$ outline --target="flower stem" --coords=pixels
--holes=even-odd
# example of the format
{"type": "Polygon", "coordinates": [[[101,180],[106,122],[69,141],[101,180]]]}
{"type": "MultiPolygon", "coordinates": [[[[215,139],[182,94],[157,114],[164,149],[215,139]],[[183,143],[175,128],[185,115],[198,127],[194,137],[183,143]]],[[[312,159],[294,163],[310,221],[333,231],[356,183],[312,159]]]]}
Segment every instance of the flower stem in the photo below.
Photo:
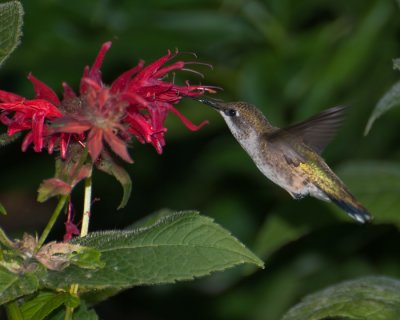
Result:
{"type": "MultiPolygon", "coordinates": [[[[70,306],[66,306],[66,311],[65,315],[64,320],[72,320],[73,316],[74,308],[70,306]]],[[[78,284],[72,284],[69,291],[71,295],[77,295],[79,286],[78,284]]]]}
{"type": "Polygon", "coordinates": [[[7,319],[12,320],[23,320],[23,317],[20,309],[18,304],[14,300],[14,302],[7,303],[5,306],[7,317],[7,319]]]}
{"type": "Polygon", "coordinates": [[[91,176],[90,176],[85,179],[84,198],[84,202],[83,215],[81,229],[80,237],[85,237],[88,233],[89,224],[91,211],[91,203],[92,185],[92,181],[91,176]]]}
{"type": "MultiPolygon", "coordinates": [[[[92,182],[91,175],[85,179],[84,198],[84,204],[82,221],[81,228],[80,237],[85,237],[88,233],[90,219],[91,209],[92,182]]],[[[66,306],[66,312],[64,320],[72,320],[72,316],[74,311],[74,307],[66,306]]],[[[71,295],[78,295],[79,284],[71,284],[69,291],[71,295]]]]}
{"type": "Polygon", "coordinates": [[[36,246],[34,253],[37,253],[45,241],[47,237],[54,225],[59,215],[64,207],[66,202],[68,198],[68,195],[64,195],[59,198],[59,199],[58,203],[52,214],[48,223],[40,237],[36,246]]]}

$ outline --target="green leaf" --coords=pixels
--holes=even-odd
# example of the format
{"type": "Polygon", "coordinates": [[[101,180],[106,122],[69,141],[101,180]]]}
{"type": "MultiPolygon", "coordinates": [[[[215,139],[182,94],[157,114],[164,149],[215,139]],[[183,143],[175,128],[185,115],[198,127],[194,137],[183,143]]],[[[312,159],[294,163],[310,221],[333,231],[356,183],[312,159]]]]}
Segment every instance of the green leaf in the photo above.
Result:
{"type": "Polygon", "coordinates": [[[14,245],[14,243],[8,237],[5,233],[3,229],[0,228],[0,244],[4,246],[5,248],[9,249],[13,249],[14,245]]]}
{"type": "Polygon", "coordinates": [[[311,227],[303,224],[292,224],[281,215],[273,214],[269,216],[259,232],[256,241],[255,248],[255,252],[262,256],[264,258],[270,256],[274,252],[284,245],[299,238],[304,235],[310,231],[311,227]]]}
{"type": "Polygon", "coordinates": [[[124,229],[125,230],[133,230],[139,228],[151,227],[153,225],[159,221],[159,220],[167,217],[174,213],[174,211],[170,209],[164,208],[166,209],[161,209],[153,213],[148,215],[129,226],[124,229]]]}
{"type": "Polygon", "coordinates": [[[44,278],[46,273],[45,271],[36,264],[32,264],[32,268],[37,268],[33,272],[17,273],[12,272],[3,267],[0,267],[0,305],[13,300],[17,298],[34,292],[40,288],[39,279],[44,278]]]}
{"type": "Polygon", "coordinates": [[[44,319],[49,315],[55,310],[61,306],[65,304],[73,304],[76,308],[79,304],[79,298],[75,296],[71,296],[69,293],[63,292],[58,293],[54,292],[43,291],[36,296],[32,299],[26,302],[21,305],[21,309],[24,319],[29,319],[40,320],[44,319]]]}
{"type": "Polygon", "coordinates": [[[396,58],[398,59],[393,59],[393,67],[396,71],[396,69],[400,71],[400,58],[396,58]]]}
{"type": "Polygon", "coordinates": [[[336,171],[346,184],[351,191],[359,200],[372,214],[375,223],[394,223],[400,226],[400,217],[399,213],[400,205],[400,164],[381,161],[367,161],[363,162],[359,162],[351,162],[338,168],[336,171]]]}
{"type": "Polygon", "coordinates": [[[130,197],[132,188],[132,182],[129,175],[126,170],[122,167],[117,165],[114,161],[111,156],[104,152],[103,151],[101,161],[98,163],[97,168],[102,171],[110,175],[114,176],[121,185],[123,189],[123,196],[121,201],[117,209],[121,209],[121,208],[125,207],[130,197]]]}
{"type": "Polygon", "coordinates": [[[0,214],[5,215],[7,215],[7,212],[4,206],[0,203],[0,214]]]}
{"type": "Polygon", "coordinates": [[[384,95],[379,101],[375,107],[369,119],[364,132],[364,135],[367,135],[376,119],[380,117],[383,114],[392,108],[398,106],[400,103],[400,81],[396,83],[384,94],[384,95]]]}
{"type": "Polygon", "coordinates": [[[115,295],[121,292],[124,288],[116,287],[112,288],[110,288],[95,290],[89,291],[82,294],[81,297],[89,306],[94,305],[101,302],[106,300],[115,295]]]}
{"type": "Polygon", "coordinates": [[[87,149],[83,149],[80,145],[72,145],[66,159],[58,158],[55,163],[55,177],[53,178],[47,179],[42,182],[38,189],[38,193],[37,200],[42,203],[52,197],[60,195],[63,196],[70,194],[73,188],[83,179],[90,177],[92,173],[92,163],[87,159],[88,157],[87,149]]]}
{"type": "Polygon", "coordinates": [[[344,282],[318,292],[306,297],[297,305],[290,310],[283,318],[283,320],[307,320],[332,319],[383,320],[398,320],[400,312],[400,281],[398,280],[385,277],[368,277],[360,279],[344,282]]]}
{"type": "Polygon", "coordinates": [[[170,283],[180,280],[189,280],[241,264],[248,263],[263,267],[263,262],[227,231],[207,217],[202,216],[195,212],[183,212],[170,215],[158,221],[150,227],[124,231],[110,231],[90,233],[87,237],[74,239],[76,243],[86,246],[95,248],[100,251],[102,259],[105,263],[105,267],[97,270],[84,270],[72,265],[61,272],[49,271],[49,277],[44,280],[47,286],[51,288],[63,287],[77,282],[81,288],[91,289],[114,288],[112,287],[123,288],[139,285],[170,283]]]}
{"type": "Polygon", "coordinates": [[[0,23],[1,27],[0,32],[0,65],[4,62],[9,55],[13,52],[15,48],[19,45],[23,20],[23,7],[19,1],[12,1],[0,4],[0,23]]]}
{"type": "MultiPolygon", "coordinates": [[[[75,310],[74,311],[72,319],[75,320],[96,320],[99,318],[98,317],[96,313],[93,309],[88,309],[84,301],[81,301],[81,303],[79,307],[75,310]]],[[[53,316],[50,317],[49,320],[64,320],[65,314],[65,309],[63,309],[53,316]]]]}
{"type": "Polygon", "coordinates": [[[51,198],[55,196],[60,196],[67,195],[71,194],[72,186],[61,180],[56,178],[51,178],[43,181],[40,185],[38,189],[38,193],[37,200],[39,202],[44,202],[51,198]]]}

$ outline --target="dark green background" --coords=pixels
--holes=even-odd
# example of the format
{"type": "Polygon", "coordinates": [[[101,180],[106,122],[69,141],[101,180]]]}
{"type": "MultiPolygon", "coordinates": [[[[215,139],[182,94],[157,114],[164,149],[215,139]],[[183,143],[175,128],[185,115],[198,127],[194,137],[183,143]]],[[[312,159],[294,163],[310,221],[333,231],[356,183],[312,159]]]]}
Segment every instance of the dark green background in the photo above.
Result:
{"type": "MultiPolygon", "coordinates": [[[[111,178],[97,171],[94,176],[94,197],[100,199],[93,205],[92,230],[121,228],[160,208],[197,209],[216,220],[262,257],[266,263],[266,270],[235,269],[192,282],[167,286],[134,288],[96,306],[101,319],[277,319],[304,295],[342,280],[369,274],[379,274],[400,277],[399,245],[400,237],[395,225],[400,216],[399,180],[384,185],[374,196],[386,199],[377,206],[363,189],[375,191],[375,170],[365,170],[365,174],[352,179],[351,168],[357,168],[366,161],[373,161],[372,168],[400,170],[399,133],[400,110],[394,109],[379,120],[366,138],[362,134],[367,120],[377,101],[400,76],[392,67],[392,58],[400,57],[400,5],[395,0],[321,1],[312,0],[226,1],[165,0],[151,1],[74,1],[38,0],[23,2],[25,13],[22,43],[0,70],[0,87],[31,98],[34,92],[26,76],[29,71],[61,93],[61,82],[66,81],[76,89],[84,66],[92,63],[102,43],[108,40],[114,41],[102,69],[105,82],[110,82],[120,73],[143,59],[149,62],[164,55],[168,49],[197,53],[199,60],[214,65],[214,71],[202,66],[195,67],[205,75],[204,81],[190,74],[179,74],[176,81],[188,79],[225,88],[217,97],[229,100],[246,100],[260,107],[273,124],[283,126],[300,120],[331,106],[345,104],[350,106],[344,126],[324,155],[327,161],[343,178],[377,218],[374,225],[364,226],[355,225],[333,206],[314,199],[292,200],[288,194],[264,178],[232,137],[219,116],[208,108],[192,101],[184,101],[177,107],[196,124],[207,118],[211,123],[196,133],[189,132],[172,114],[168,121],[167,146],[160,157],[151,146],[135,143],[131,152],[136,164],[126,166],[133,179],[133,195],[126,209],[115,211],[121,196],[120,186],[111,178]],[[265,248],[275,237],[270,230],[265,234],[264,222],[275,216],[295,230],[306,230],[306,235],[275,250],[265,248]],[[385,197],[378,192],[395,195],[385,197]]],[[[0,218],[1,227],[16,236],[24,231],[41,233],[55,203],[35,204],[35,191],[41,180],[53,175],[53,158],[45,154],[21,153],[18,143],[0,150],[1,172],[0,199],[10,214],[0,218]]],[[[61,239],[63,232],[61,220],[52,238],[61,239]]],[[[75,208],[79,213],[81,200],[78,189],[74,196],[75,208]]]]}

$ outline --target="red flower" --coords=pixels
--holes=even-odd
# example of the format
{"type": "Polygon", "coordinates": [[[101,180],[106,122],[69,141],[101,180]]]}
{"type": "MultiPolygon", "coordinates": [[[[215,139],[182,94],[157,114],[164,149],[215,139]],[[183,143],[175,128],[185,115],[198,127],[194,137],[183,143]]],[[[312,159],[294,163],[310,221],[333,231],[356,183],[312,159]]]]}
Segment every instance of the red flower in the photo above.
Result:
{"type": "Polygon", "coordinates": [[[141,143],[151,143],[160,154],[165,143],[164,135],[167,130],[163,125],[169,112],[175,113],[189,130],[197,130],[207,122],[203,122],[198,126],[193,124],[180,113],[173,105],[179,102],[183,96],[197,96],[202,94],[206,91],[215,92],[211,87],[198,85],[188,85],[180,86],[163,79],[171,72],[177,70],[191,70],[184,68],[190,63],[183,61],[177,61],[171,64],[165,65],[178,55],[170,53],[144,68],[144,61],[139,62],[137,66],[123,73],[109,86],[103,83],[100,70],[105,54],[111,46],[111,42],[106,42],[102,47],[92,66],[85,68],[81,81],[79,96],[65,83],[63,83],[64,95],[61,102],[53,90],[30,74],[28,78],[33,84],[37,99],[29,100],[12,93],[0,90],[0,122],[7,126],[9,135],[25,130],[29,131],[25,137],[22,146],[24,152],[32,142],[36,153],[46,147],[51,154],[57,145],[64,159],[70,142],[78,142],[83,145],[87,145],[92,161],[96,161],[102,153],[105,143],[116,154],[128,162],[133,162],[127,150],[127,145],[133,134],[141,143]]]}

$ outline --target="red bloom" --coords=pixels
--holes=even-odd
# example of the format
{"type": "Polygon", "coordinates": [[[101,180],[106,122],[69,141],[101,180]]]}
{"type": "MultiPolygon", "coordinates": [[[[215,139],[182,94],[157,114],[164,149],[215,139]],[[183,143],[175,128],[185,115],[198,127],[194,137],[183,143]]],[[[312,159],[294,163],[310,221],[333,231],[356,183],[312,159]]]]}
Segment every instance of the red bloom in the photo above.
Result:
{"type": "Polygon", "coordinates": [[[165,65],[178,55],[170,53],[144,68],[143,60],[139,62],[137,66],[123,73],[109,86],[102,82],[100,69],[105,55],[112,43],[107,41],[102,47],[92,66],[85,68],[81,81],[79,96],[65,83],[63,83],[64,94],[62,102],[52,89],[31,75],[27,78],[33,83],[36,99],[28,100],[15,94],[0,90],[0,122],[7,126],[9,135],[25,130],[29,131],[25,137],[22,146],[24,152],[32,142],[35,151],[40,152],[44,146],[51,154],[57,145],[62,157],[65,158],[69,142],[74,141],[87,146],[93,161],[97,160],[104,148],[104,144],[108,145],[111,150],[127,162],[133,162],[127,150],[127,144],[133,134],[141,143],[151,143],[160,154],[165,143],[164,136],[167,129],[163,125],[169,112],[176,114],[189,130],[197,130],[207,122],[203,122],[198,126],[193,124],[180,113],[173,105],[179,102],[183,96],[197,96],[202,94],[206,91],[215,92],[211,87],[198,85],[188,85],[180,86],[164,80],[165,76],[172,71],[185,69],[188,62],[180,61],[165,65]]]}

